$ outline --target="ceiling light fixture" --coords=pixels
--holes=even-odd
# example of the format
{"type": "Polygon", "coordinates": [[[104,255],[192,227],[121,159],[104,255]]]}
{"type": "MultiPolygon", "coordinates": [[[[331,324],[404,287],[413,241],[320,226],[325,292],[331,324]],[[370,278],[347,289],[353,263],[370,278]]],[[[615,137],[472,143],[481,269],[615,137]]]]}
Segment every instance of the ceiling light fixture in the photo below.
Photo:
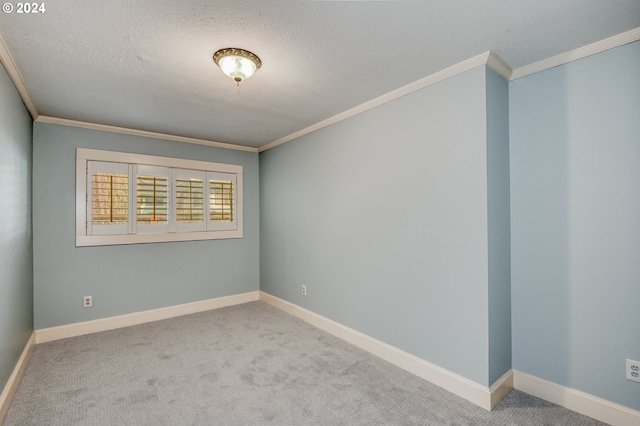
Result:
{"type": "Polygon", "coordinates": [[[253,53],[244,49],[234,48],[225,48],[217,51],[213,56],[214,62],[221,68],[223,72],[234,80],[238,86],[240,82],[252,76],[257,69],[261,67],[261,61],[259,57],[253,53]]]}

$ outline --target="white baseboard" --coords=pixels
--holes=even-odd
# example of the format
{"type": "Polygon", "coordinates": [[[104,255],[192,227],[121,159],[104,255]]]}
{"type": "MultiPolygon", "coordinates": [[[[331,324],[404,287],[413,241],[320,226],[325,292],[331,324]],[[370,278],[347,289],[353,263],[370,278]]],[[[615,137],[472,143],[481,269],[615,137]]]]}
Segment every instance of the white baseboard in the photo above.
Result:
{"type": "Polygon", "coordinates": [[[570,388],[515,370],[513,370],[514,382],[514,388],[524,392],[548,401],[603,422],[616,426],[636,426],[640,425],[640,412],[632,409],[586,393],[570,388]]]}
{"type": "Polygon", "coordinates": [[[259,291],[245,293],[206,300],[128,314],[89,321],[36,330],[35,335],[36,343],[41,343],[98,332],[176,317],[239,304],[251,302],[259,300],[259,291]]]}
{"type": "Polygon", "coordinates": [[[514,388],[514,383],[513,370],[509,370],[489,388],[491,409],[495,408],[514,388]]]}
{"type": "Polygon", "coordinates": [[[513,378],[510,370],[490,388],[486,387],[399,349],[317,314],[286,301],[261,291],[260,300],[265,302],[305,321],[368,352],[373,354],[403,369],[467,400],[487,410],[491,410],[513,387],[513,378]]]}
{"type": "Polygon", "coordinates": [[[0,422],[1,424],[9,408],[10,404],[25,371],[34,348],[35,342],[35,332],[33,332],[28,340],[22,353],[0,396],[0,422]]]}
{"type": "Polygon", "coordinates": [[[447,370],[341,324],[262,291],[255,291],[247,293],[206,300],[102,319],[37,330],[32,333],[11,375],[0,396],[0,424],[4,418],[29,361],[35,344],[180,316],[260,300],[280,309],[418,376],[447,390],[487,410],[491,410],[514,388],[584,415],[615,426],[640,426],[640,412],[613,402],[515,370],[509,370],[489,388],[447,370]]]}

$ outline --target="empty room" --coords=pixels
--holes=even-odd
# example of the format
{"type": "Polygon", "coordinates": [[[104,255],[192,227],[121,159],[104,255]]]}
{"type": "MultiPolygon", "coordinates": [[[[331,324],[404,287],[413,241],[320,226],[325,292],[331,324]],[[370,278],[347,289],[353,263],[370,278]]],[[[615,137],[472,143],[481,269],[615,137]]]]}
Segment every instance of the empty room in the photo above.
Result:
{"type": "Polygon", "coordinates": [[[640,2],[636,0],[392,1],[100,0],[23,3],[7,0],[0,15],[0,425],[301,425],[305,424],[530,425],[640,425],[640,2]]]}

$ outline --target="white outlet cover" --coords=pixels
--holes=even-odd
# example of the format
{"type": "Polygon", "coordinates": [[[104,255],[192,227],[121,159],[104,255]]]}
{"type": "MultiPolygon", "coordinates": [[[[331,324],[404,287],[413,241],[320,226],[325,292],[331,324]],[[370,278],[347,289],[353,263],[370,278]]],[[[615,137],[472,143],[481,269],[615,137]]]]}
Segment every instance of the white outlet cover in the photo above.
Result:
{"type": "Polygon", "coordinates": [[[626,379],[633,381],[640,382],[640,361],[636,361],[628,359],[626,359],[626,379]]]}

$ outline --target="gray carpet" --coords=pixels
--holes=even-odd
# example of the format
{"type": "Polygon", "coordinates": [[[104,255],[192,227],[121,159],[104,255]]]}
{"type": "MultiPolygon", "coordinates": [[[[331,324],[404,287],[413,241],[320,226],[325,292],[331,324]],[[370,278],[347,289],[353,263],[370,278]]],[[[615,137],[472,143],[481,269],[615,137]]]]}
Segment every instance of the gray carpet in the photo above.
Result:
{"type": "Polygon", "coordinates": [[[157,322],[37,345],[3,425],[270,425],[405,424],[434,425],[598,425],[602,423],[517,391],[511,392],[495,410],[490,413],[312,326],[262,302],[245,304],[157,322]]]}

